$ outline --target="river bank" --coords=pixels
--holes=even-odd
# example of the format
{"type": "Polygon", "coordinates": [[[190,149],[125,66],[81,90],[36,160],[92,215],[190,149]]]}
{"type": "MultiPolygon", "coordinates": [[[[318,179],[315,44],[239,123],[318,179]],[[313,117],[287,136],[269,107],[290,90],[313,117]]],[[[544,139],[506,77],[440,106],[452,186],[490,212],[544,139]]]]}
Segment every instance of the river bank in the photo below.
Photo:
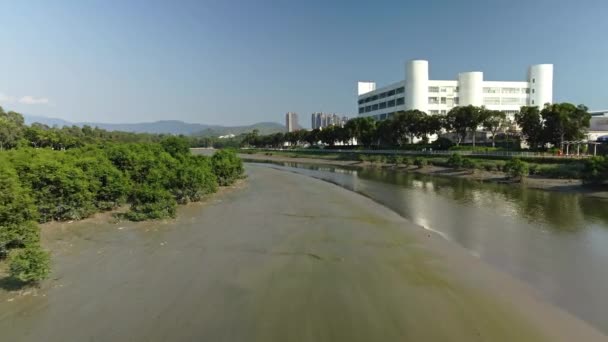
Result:
{"type": "Polygon", "coordinates": [[[505,173],[500,171],[470,170],[459,170],[451,168],[431,165],[420,168],[415,166],[396,166],[390,163],[364,162],[358,161],[325,159],[319,158],[295,157],[278,155],[256,154],[244,154],[242,153],[238,155],[245,161],[260,162],[278,162],[344,166],[358,168],[389,168],[393,170],[423,174],[462,178],[476,181],[506,184],[550,191],[575,192],[595,197],[608,198],[608,191],[603,189],[591,188],[583,186],[582,181],[578,179],[560,179],[531,176],[527,177],[523,183],[517,182],[512,182],[506,179],[505,173]]]}
{"type": "Polygon", "coordinates": [[[398,341],[409,340],[442,341],[446,340],[537,341],[606,340],[604,336],[585,323],[541,300],[525,285],[466,253],[463,249],[415,225],[378,203],[352,192],[309,177],[258,166],[248,166],[249,179],[241,189],[215,197],[207,203],[179,207],[177,219],[142,223],[75,222],[45,237],[44,245],[54,251],[54,270],[49,281],[26,295],[0,288],[0,329],[7,340],[34,341],[97,340],[158,341],[162,340],[265,341],[398,341]]]}

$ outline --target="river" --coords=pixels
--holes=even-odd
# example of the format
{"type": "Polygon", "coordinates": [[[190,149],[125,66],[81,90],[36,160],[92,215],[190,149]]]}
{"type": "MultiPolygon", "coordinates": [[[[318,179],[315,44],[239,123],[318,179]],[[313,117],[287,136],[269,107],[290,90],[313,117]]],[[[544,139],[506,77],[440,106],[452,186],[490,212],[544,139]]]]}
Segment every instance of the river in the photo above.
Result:
{"type": "Polygon", "coordinates": [[[333,183],[364,195],[390,208],[409,220],[465,248],[473,255],[529,284],[543,298],[593,325],[604,332],[608,332],[608,218],[608,200],[575,193],[553,192],[506,185],[481,183],[464,179],[432,176],[375,168],[360,169],[344,167],[289,163],[264,164],[265,165],[306,175],[333,183]]]}

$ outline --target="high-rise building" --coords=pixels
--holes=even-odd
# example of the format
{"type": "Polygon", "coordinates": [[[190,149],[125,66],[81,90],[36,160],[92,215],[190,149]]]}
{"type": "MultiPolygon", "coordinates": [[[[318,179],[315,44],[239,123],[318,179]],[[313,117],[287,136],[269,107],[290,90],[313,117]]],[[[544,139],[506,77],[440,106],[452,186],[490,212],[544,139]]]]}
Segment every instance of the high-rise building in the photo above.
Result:
{"type": "Polygon", "coordinates": [[[487,81],[483,79],[483,73],[479,71],[459,73],[456,80],[429,80],[429,66],[427,60],[413,60],[406,63],[405,80],[377,89],[374,82],[358,82],[358,110],[359,116],[371,116],[381,120],[392,116],[394,112],[413,109],[421,110],[429,114],[446,114],[452,107],[469,105],[484,106],[489,109],[502,111],[511,116],[520,110],[521,106],[542,106],[553,101],[553,64],[541,64],[529,66],[527,79],[521,82],[493,81],[487,81]]]}
{"type": "Polygon", "coordinates": [[[288,132],[293,132],[299,129],[300,129],[300,127],[298,123],[298,117],[297,113],[293,112],[289,112],[285,114],[286,122],[286,128],[288,132]]]}
{"type": "Polygon", "coordinates": [[[343,126],[346,122],[349,119],[345,116],[340,117],[339,115],[335,114],[322,113],[312,113],[311,118],[311,125],[312,129],[321,129],[325,127],[337,125],[338,126],[343,126]]]}

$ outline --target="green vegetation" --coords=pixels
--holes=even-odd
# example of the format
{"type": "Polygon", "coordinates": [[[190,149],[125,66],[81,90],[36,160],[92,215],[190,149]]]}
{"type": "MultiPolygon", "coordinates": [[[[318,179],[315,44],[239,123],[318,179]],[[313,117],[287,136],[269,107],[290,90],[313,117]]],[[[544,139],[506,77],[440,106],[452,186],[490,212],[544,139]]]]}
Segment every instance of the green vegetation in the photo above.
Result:
{"type": "Polygon", "coordinates": [[[551,144],[556,147],[561,148],[563,141],[579,140],[584,138],[586,129],[589,127],[591,115],[588,112],[588,108],[583,105],[576,106],[569,103],[547,104],[542,110],[537,107],[522,107],[519,113],[515,115],[516,122],[521,128],[522,134],[526,139],[531,148],[544,148],[547,144],[551,144]]]}
{"type": "Polygon", "coordinates": [[[601,184],[605,184],[608,179],[608,158],[604,157],[595,157],[587,160],[586,161],[584,168],[582,172],[584,182],[597,185],[601,184]]]}
{"type": "Polygon", "coordinates": [[[29,246],[21,250],[16,251],[10,256],[9,261],[10,266],[9,270],[11,277],[25,283],[34,283],[47,278],[50,271],[50,258],[49,253],[43,250],[38,246],[29,246]]]}
{"type": "Polygon", "coordinates": [[[224,186],[233,184],[236,180],[242,176],[243,172],[243,167],[242,162],[236,155],[235,151],[226,150],[222,150],[217,152],[212,156],[211,161],[212,167],[220,185],[224,186]]]}
{"type": "Polygon", "coordinates": [[[429,115],[417,110],[410,110],[393,113],[385,120],[377,121],[371,117],[359,117],[349,120],[343,127],[333,126],[308,131],[302,130],[293,132],[262,135],[257,131],[242,136],[232,141],[232,148],[240,143],[240,147],[277,148],[302,145],[314,146],[319,145],[331,148],[339,144],[341,149],[358,148],[406,149],[411,150],[423,149],[446,150],[452,148],[455,143],[458,149],[465,140],[470,139],[472,147],[461,147],[470,150],[478,150],[477,141],[478,131],[482,129],[489,133],[490,139],[486,139],[489,146],[480,148],[485,151],[491,151],[501,145],[519,150],[519,139],[523,136],[533,150],[546,151],[549,145],[560,148],[563,141],[581,139],[589,126],[590,115],[584,105],[575,106],[569,103],[559,103],[544,106],[541,110],[537,107],[522,107],[513,122],[502,112],[487,109],[483,107],[467,106],[458,106],[453,108],[445,115],[429,115]],[[430,145],[427,141],[428,137],[437,134],[444,135],[430,145]],[[521,136],[516,130],[515,122],[522,128],[521,136]]]}
{"type": "Polygon", "coordinates": [[[413,164],[419,168],[422,168],[428,165],[429,163],[427,159],[425,158],[420,157],[416,157],[413,162],[413,164]]]}
{"type": "Polygon", "coordinates": [[[129,210],[122,217],[135,221],[170,218],[175,217],[177,205],[199,200],[217,190],[218,186],[230,185],[243,175],[243,164],[234,151],[223,150],[210,157],[190,154],[191,141],[182,137],[110,132],[88,127],[51,128],[40,125],[25,126],[20,114],[13,112],[5,113],[0,107],[0,259],[8,258],[10,275],[16,279],[26,283],[36,282],[45,278],[49,272],[49,256],[40,246],[39,230],[36,224],[52,221],[80,220],[98,212],[115,209],[125,204],[129,204],[129,210]]]}
{"type": "Polygon", "coordinates": [[[513,158],[507,162],[504,167],[504,170],[511,179],[522,181],[529,173],[529,165],[518,158],[513,158]]]}

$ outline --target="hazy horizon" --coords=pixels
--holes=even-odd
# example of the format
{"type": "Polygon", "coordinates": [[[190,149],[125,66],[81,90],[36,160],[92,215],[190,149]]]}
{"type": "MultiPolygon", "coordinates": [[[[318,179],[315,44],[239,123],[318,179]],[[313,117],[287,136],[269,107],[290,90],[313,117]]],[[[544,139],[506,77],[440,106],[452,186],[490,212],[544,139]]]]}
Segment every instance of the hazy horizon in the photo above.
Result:
{"type": "Polygon", "coordinates": [[[603,1],[513,1],[495,4],[477,0],[457,3],[442,1],[405,3],[401,1],[331,4],[319,1],[297,2],[185,1],[178,4],[158,1],[50,2],[41,1],[13,2],[0,13],[3,28],[0,33],[4,53],[0,57],[0,72],[4,81],[0,86],[0,106],[30,115],[57,118],[73,122],[133,123],[169,120],[228,126],[267,122],[283,123],[286,111],[298,112],[301,126],[308,127],[311,113],[321,111],[356,117],[356,81],[373,80],[380,86],[403,79],[405,61],[416,58],[429,60],[431,79],[454,79],[460,71],[483,70],[485,80],[525,80],[528,65],[546,63],[555,64],[554,101],[581,103],[593,110],[608,109],[604,84],[608,83],[608,45],[604,44],[603,15],[608,12],[608,3],[603,1]]]}

